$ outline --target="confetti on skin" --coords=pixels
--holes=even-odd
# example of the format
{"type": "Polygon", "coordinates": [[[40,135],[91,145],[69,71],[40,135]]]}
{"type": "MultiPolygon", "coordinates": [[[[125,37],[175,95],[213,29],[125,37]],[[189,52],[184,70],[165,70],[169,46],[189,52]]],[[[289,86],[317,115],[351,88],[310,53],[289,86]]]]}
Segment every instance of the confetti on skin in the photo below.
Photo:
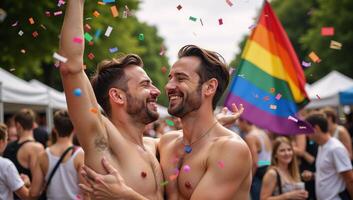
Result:
{"type": "Polygon", "coordinates": [[[182,7],[181,5],[178,5],[177,8],[179,11],[183,8],[182,7]]]}
{"type": "Polygon", "coordinates": [[[175,180],[178,176],[177,174],[174,174],[169,176],[169,180],[171,181],[175,180]]]}
{"type": "Polygon", "coordinates": [[[167,119],[164,121],[168,124],[166,125],[173,126],[174,126],[174,122],[168,119],[167,119]]]}
{"type": "Polygon", "coordinates": [[[226,0],[226,2],[231,8],[233,6],[233,2],[232,4],[231,0],[226,0]]]}
{"type": "Polygon", "coordinates": [[[144,34],[142,33],[140,33],[138,37],[139,40],[142,41],[144,40],[144,34]]]}
{"type": "Polygon", "coordinates": [[[118,51],[118,48],[116,47],[112,47],[114,48],[109,48],[110,53],[114,53],[118,51]]]}
{"type": "Polygon", "coordinates": [[[272,104],[270,105],[270,109],[275,110],[277,109],[277,106],[272,104]]]}
{"type": "Polygon", "coordinates": [[[100,14],[98,11],[94,11],[93,14],[93,16],[97,18],[98,16],[99,18],[100,14]]]}
{"type": "Polygon", "coordinates": [[[291,116],[288,116],[288,120],[289,120],[293,121],[297,123],[299,121],[297,119],[291,116]]]}
{"type": "Polygon", "coordinates": [[[31,18],[33,17],[29,18],[29,22],[30,24],[34,24],[35,23],[33,18],[31,18]]]}
{"type": "Polygon", "coordinates": [[[330,48],[333,49],[337,50],[341,50],[342,46],[342,44],[336,41],[332,40],[330,42],[330,48]]]}
{"type": "Polygon", "coordinates": [[[189,20],[196,22],[197,18],[192,16],[191,17],[190,15],[189,20]]]}
{"type": "Polygon", "coordinates": [[[306,67],[310,67],[311,66],[311,62],[308,62],[302,61],[302,66],[306,67]]]}
{"type": "Polygon", "coordinates": [[[84,35],[84,37],[89,43],[93,38],[90,34],[86,32],[84,35]]]}
{"type": "Polygon", "coordinates": [[[321,35],[324,36],[333,36],[334,34],[334,27],[322,27],[321,30],[321,35]]]}
{"type": "Polygon", "coordinates": [[[183,171],[187,173],[190,172],[191,169],[189,165],[185,165],[183,168],[183,171]]]}
{"type": "Polygon", "coordinates": [[[80,44],[82,44],[83,40],[81,37],[74,37],[73,40],[73,42],[80,44]]]}
{"type": "Polygon", "coordinates": [[[279,93],[278,93],[275,98],[278,100],[283,96],[279,93]]]}
{"type": "Polygon", "coordinates": [[[168,183],[168,181],[163,181],[163,183],[162,181],[160,185],[163,186],[167,185],[168,183]]]}
{"type": "Polygon", "coordinates": [[[317,93],[316,97],[320,100],[321,99],[319,95],[317,93]]]}
{"type": "Polygon", "coordinates": [[[57,60],[63,63],[66,63],[68,59],[62,56],[55,52],[54,51],[53,57],[57,60]]]}
{"type": "Polygon", "coordinates": [[[94,55],[93,53],[89,53],[88,56],[89,59],[92,60],[93,60],[95,56],[94,55]]]}
{"type": "Polygon", "coordinates": [[[74,88],[73,94],[78,97],[82,95],[82,92],[80,88],[76,88],[75,90],[74,88]]]}
{"type": "Polygon", "coordinates": [[[111,26],[108,26],[104,35],[107,37],[109,37],[113,29],[111,26]]]}
{"type": "Polygon", "coordinates": [[[223,19],[221,18],[219,19],[218,20],[219,25],[223,25],[223,19]]]}
{"type": "Polygon", "coordinates": [[[320,63],[321,61],[321,60],[316,53],[312,51],[309,55],[309,57],[312,61],[316,63],[320,63]]]}
{"type": "Polygon", "coordinates": [[[218,161],[217,163],[220,168],[223,169],[224,167],[224,161],[218,161]]]}
{"type": "Polygon", "coordinates": [[[110,7],[111,11],[113,17],[118,17],[119,15],[119,13],[116,6],[115,5],[110,7]]]}
{"type": "Polygon", "coordinates": [[[96,108],[91,108],[90,111],[91,112],[95,114],[99,113],[98,112],[98,109],[96,108]]]}

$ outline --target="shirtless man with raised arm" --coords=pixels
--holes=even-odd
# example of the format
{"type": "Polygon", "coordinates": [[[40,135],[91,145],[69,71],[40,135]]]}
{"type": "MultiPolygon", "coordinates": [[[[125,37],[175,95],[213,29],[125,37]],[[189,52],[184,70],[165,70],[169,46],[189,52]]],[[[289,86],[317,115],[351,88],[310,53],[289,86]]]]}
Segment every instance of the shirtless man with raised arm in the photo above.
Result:
{"type": "Polygon", "coordinates": [[[163,178],[159,164],[155,156],[155,149],[151,149],[144,146],[142,135],[146,124],[156,120],[158,116],[156,104],[157,96],[161,93],[152,83],[150,79],[142,68],[143,64],[141,59],[136,55],[128,55],[124,57],[100,63],[91,84],[83,69],[84,44],[79,44],[72,42],[74,37],[83,37],[83,16],[84,0],[68,0],[67,8],[61,33],[59,54],[67,58],[67,62],[60,65],[60,70],[68,106],[68,110],[78,138],[85,152],[85,164],[100,173],[105,173],[100,161],[104,157],[111,162],[114,167],[119,170],[127,185],[136,192],[136,196],[142,196],[152,199],[162,199],[163,187],[159,185],[163,178]],[[99,111],[98,102],[107,114],[108,118],[102,115],[99,111]],[[80,90],[81,94],[75,95],[74,90],[80,90]]]}
{"type": "MultiPolygon", "coordinates": [[[[163,136],[158,144],[161,165],[166,183],[166,194],[168,199],[212,200],[217,199],[248,199],[249,195],[251,180],[252,161],[250,152],[246,144],[241,138],[218,123],[214,117],[213,112],[217,102],[222,95],[229,82],[229,74],[224,64],[217,53],[208,51],[192,45],[188,45],[179,50],[179,60],[173,65],[169,75],[169,81],[165,88],[169,98],[169,113],[182,119],[183,130],[168,133],[163,136]]],[[[116,199],[120,198],[129,199],[121,194],[127,187],[119,173],[124,173],[113,168],[105,159],[103,163],[110,175],[103,176],[91,170],[86,168],[87,175],[97,181],[91,183],[93,188],[86,188],[87,191],[105,199],[116,199]]]]}

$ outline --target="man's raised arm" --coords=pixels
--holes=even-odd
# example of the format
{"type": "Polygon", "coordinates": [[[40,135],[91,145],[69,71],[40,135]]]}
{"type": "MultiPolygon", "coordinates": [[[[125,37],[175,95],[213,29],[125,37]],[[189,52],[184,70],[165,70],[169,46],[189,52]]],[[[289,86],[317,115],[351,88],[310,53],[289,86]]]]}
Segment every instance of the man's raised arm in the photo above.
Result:
{"type": "Polygon", "coordinates": [[[60,68],[61,76],[66,97],[69,113],[79,140],[86,154],[85,159],[87,165],[98,171],[103,168],[95,161],[102,158],[102,151],[98,151],[95,147],[95,141],[106,141],[107,136],[102,120],[101,114],[99,113],[98,104],[91,85],[86,74],[85,73],[83,67],[84,44],[83,37],[83,16],[84,0],[69,0],[67,6],[61,34],[59,54],[67,58],[67,62],[61,63],[60,68]],[[74,42],[74,38],[80,38],[76,40],[80,40],[83,42],[74,42]]]}

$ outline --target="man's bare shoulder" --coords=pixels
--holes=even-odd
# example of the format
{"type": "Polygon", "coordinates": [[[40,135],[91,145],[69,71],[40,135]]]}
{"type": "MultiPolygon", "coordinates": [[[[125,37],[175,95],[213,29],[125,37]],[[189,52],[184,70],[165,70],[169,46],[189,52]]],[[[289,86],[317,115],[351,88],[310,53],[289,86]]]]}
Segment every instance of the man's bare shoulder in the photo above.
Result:
{"type": "Polygon", "coordinates": [[[44,150],[44,146],[40,143],[35,141],[36,142],[29,142],[23,145],[23,147],[25,150],[26,151],[30,152],[34,152],[39,155],[38,153],[42,152],[44,150]]]}
{"type": "Polygon", "coordinates": [[[170,131],[166,133],[160,138],[160,142],[163,143],[168,143],[182,136],[182,131],[170,131]]]}

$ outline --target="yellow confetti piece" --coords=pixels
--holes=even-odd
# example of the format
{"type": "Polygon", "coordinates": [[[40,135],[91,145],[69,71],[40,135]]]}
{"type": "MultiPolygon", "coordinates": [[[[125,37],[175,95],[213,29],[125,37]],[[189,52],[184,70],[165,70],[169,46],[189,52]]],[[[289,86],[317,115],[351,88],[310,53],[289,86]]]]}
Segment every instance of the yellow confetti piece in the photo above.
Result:
{"type": "Polygon", "coordinates": [[[308,55],[311,60],[316,63],[320,63],[321,61],[321,60],[316,53],[312,51],[309,55],[308,55]]]}
{"type": "Polygon", "coordinates": [[[110,7],[111,11],[113,17],[118,17],[119,15],[118,11],[116,6],[115,5],[110,7]]]}
{"type": "Polygon", "coordinates": [[[342,46],[342,44],[336,41],[332,40],[331,40],[330,44],[330,48],[332,49],[341,50],[342,46]]]}
{"type": "Polygon", "coordinates": [[[95,17],[99,17],[100,13],[98,11],[94,11],[93,14],[95,17]]]}

